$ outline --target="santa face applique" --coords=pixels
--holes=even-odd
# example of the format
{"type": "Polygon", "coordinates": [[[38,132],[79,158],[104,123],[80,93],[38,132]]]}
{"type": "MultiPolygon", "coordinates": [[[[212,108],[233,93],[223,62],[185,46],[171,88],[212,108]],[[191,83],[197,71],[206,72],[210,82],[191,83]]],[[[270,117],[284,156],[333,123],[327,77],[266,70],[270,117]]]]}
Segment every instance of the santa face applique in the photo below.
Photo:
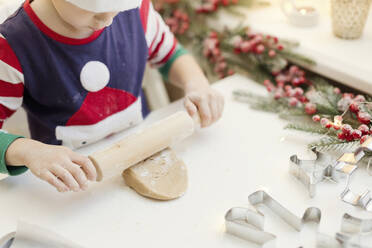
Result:
{"type": "Polygon", "coordinates": [[[120,89],[116,89],[108,87],[110,80],[110,72],[108,67],[103,63],[99,61],[89,61],[83,67],[80,74],[80,81],[83,88],[88,92],[80,108],[67,122],[65,126],[56,126],[56,138],[62,141],[62,145],[72,148],[76,148],[93,143],[110,135],[126,129],[136,124],[140,123],[143,119],[141,111],[141,99],[136,97],[130,93],[120,89]]]}

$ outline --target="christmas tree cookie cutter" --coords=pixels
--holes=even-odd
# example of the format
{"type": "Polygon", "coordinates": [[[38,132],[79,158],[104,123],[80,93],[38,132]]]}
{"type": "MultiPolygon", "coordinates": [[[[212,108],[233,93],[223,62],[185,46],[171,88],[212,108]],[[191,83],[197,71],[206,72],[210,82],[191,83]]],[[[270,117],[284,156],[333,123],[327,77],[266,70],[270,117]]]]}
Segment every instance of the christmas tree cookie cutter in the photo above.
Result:
{"type": "Polygon", "coordinates": [[[235,236],[249,241],[259,245],[264,248],[275,248],[276,236],[270,233],[264,231],[264,216],[256,211],[245,208],[241,208],[237,207],[231,209],[226,213],[225,217],[225,221],[226,231],[231,234],[235,236]]]}
{"type": "Polygon", "coordinates": [[[372,138],[369,138],[359,147],[352,153],[345,153],[338,160],[333,160],[331,156],[317,151],[314,147],[312,150],[316,156],[315,160],[300,160],[297,155],[290,156],[290,173],[307,187],[310,197],[313,198],[316,193],[316,185],[321,182],[327,179],[332,181],[337,182],[345,178],[349,179],[355,170],[358,168],[357,163],[366,155],[366,151],[372,152],[372,138]]]}

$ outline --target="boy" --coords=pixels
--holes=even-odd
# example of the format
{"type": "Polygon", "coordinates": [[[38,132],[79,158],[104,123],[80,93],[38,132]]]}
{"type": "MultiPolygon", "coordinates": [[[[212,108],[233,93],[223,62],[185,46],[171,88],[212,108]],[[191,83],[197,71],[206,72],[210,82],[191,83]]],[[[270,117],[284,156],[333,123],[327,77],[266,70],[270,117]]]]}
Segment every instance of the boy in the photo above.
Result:
{"type": "Polygon", "coordinates": [[[0,172],[16,176],[29,168],[33,174],[49,183],[61,192],[86,190],[88,181],[96,180],[96,171],[89,159],[70,150],[94,142],[114,133],[118,132],[140,122],[146,113],[143,102],[141,84],[146,62],[158,67],[170,81],[185,91],[185,107],[191,116],[200,114],[202,127],[209,126],[221,117],[223,109],[223,97],[211,88],[200,68],[190,55],[186,54],[148,0],[26,0],[23,6],[12,16],[0,26],[0,124],[22,105],[26,109],[32,140],[0,132],[0,172]]]}

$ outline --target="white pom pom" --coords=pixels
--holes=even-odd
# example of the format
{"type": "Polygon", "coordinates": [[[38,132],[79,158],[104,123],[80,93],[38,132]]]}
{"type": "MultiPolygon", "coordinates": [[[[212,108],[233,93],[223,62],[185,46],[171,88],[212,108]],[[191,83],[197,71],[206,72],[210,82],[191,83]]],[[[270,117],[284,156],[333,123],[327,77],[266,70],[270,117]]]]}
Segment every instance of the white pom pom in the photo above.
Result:
{"type": "Polygon", "coordinates": [[[96,92],[102,89],[109,83],[110,77],[110,73],[108,68],[106,65],[99,61],[91,61],[84,65],[84,66],[81,72],[80,79],[82,86],[88,91],[92,92],[96,92]]]}

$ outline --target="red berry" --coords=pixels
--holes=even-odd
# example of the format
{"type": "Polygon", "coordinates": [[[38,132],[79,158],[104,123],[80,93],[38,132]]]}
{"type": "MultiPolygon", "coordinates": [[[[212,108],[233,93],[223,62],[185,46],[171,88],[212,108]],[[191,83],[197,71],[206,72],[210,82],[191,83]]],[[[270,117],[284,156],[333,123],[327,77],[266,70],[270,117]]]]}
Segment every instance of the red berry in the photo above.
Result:
{"type": "Polygon", "coordinates": [[[342,98],[347,98],[351,99],[354,98],[354,94],[352,93],[344,93],[342,96],[342,98]]]}
{"type": "Polygon", "coordinates": [[[294,89],[290,89],[290,90],[286,92],[286,95],[289,97],[295,97],[295,90],[294,89]]]}
{"type": "Polygon", "coordinates": [[[219,56],[221,53],[220,49],[217,47],[212,50],[212,54],[215,56],[219,56]]]}
{"type": "Polygon", "coordinates": [[[278,74],[275,78],[275,79],[277,83],[282,82],[286,82],[287,77],[286,76],[282,74],[278,74]]]}
{"type": "Polygon", "coordinates": [[[294,90],[294,95],[297,97],[299,97],[303,95],[304,93],[303,89],[298,87],[297,86],[294,90]]]}
{"type": "Polygon", "coordinates": [[[222,0],[222,4],[225,6],[229,5],[229,0],[222,0]]]}
{"type": "Polygon", "coordinates": [[[263,38],[264,37],[260,34],[258,34],[254,36],[253,41],[255,44],[258,44],[262,42],[263,38]]]}
{"type": "Polygon", "coordinates": [[[280,82],[282,81],[278,82],[277,83],[277,87],[279,88],[283,88],[284,86],[284,82],[280,82]]]}
{"type": "Polygon", "coordinates": [[[370,137],[367,135],[365,135],[361,138],[360,143],[361,144],[362,144],[370,137]]]}
{"type": "Polygon", "coordinates": [[[263,85],[266,86],[270,85],[273,83],[268,79],[267,79],[263,81],[263,85]]]}
{"type": "Polygon", "coordinates": [[[341,92],[342,91],[338,88],[334,88],[334,90],[333,90],[335,94],[340,94],[341,92]]]}
{"type": "Polygon", "coordinates": [[[353,130],[352,133],[351,133],[354,139],[360,139],[362,136],[362,132],[359,130],[353,130]]]}
{"type": "Polygon", "coordinates": [[[282,45],[278,45],[277,48],[280,52],[281,51],[284,49],[284,46],[282,45]]]}
{"type": "Polygon", "coordinates": [[[291,81],[294,86],[299,86],[304,83],[305,83],[306,79],[303,77],[296,77],[291,80],[293,81],[291,81]]]}
{"type": "Polygon", "coordinates": [[[289,91],[293,89],[292,88],[290,85],[287,85],[284,87],[285,91],[289,91]]]}
{"type": "Polygon", "coordinates": [[[210,38],[214,38],[214,39],[218,38],[218,33],[214,31],[213,31],[211,32],[210,32],[209,36],[210,38]]]}
{"type": "Polygon", "coordinates": [[[319,122],[320,120],[320,116],[318,115],[314,115],[312,118],[313,121],[315,122],[319,122]]]}
{"type": "Polygon", "coordinates": [[[351,134],[349,135],[345,135],[346,140],[349,141],[349,142],[354,140],[354,138],[351,134]]]}
{"type": "Polygon", "coordinates": [[[251,43],[248,41],[244,41],[240,44],[240,48],[243,53],[246,53],[250,51],[252,47],[251,43]]]}
{"type": "Polygon", "coordinates": [[[274,43],[277,44],[278,42],[279,41],[277,37],[273,37],[274,43]]]}
{"type": "Polygon", "coordinates": [[[348,135],[351,134],[352,130],[353,130],[351,126],[348,124],[344,124],[342,127],[342,131],[343,133],[348,135]]]}
{"type": "Polygon", "coordinates": [[[305,111],[307,114],[312,115],[316,113],[317,111],[316,105],[313,103],[306,103],[305,107],[305,111]]]}
{"type": "Polygon", "coordinates": [[[331,122],[330,122],[326,124],[325,127],[325,128],[329,129],[334,126],[333,125],[331,122]]]}
{"type": "Polygon", "coordinates": [[[235,71],[233,69],[229,69],[228,72],[229,77],[230,76],[235,74],[235,71]]]}
{"type": "Polygon", "coordinates": [[[291,74],[295,74],[299,71],[299,67],[294,65],[292,65],[289,69],[289,73],[291,74]]]}
{"type": "Polygon", "coordinates": [[[265,46],[261,44],[257,46],[255,50],[256,53],[258,54],[262,54],[265,50],[265,46]]]}
{"type": "Polygon", "coordinates": [[[299,78],[295,77],[297,78],[293,78],[291,81],[291,83],[295,86],[299,86],[300,85],[300,81],[299,78]]]}
{"type": "Polygon", "coordinates": [[[297,98],[299,99],[299,101],[303,103],[307,103],[309,101],[308,98],[304,97],[306,96],[301,96],[297,98]]]}
{"type": "Polygon", "coordinates": [[[281,98],[282,96],[282,92],[278,91],[274,94],[274,98],[277,100],[281,98]]]}
{"type": "Polygon", "coordinates": [[[330,121],[326,118],[321,118],[320,123],[324,128],[329,122],[330,124],[330,121]]]}
{"type": "Polygon", "coordinates": [[[345,134],[341,132],[339,133],[338,134],[338,138],[342,140],[345,140],[346,138],[345,134]]]}
{"type": "Polygon", "coordinates": [[[268,54],[270,58],[271,57],[275,57],[276,56],[276,52],[274,50],[270,50],[268,54]]]}
{"type": "Polygon", "coordinates": [[[369,134],[370,129],[369,128],[367,125],[363,124],[359,126],[358,130],[361,131],[362,134],[365,135],[369,134]]]}
{"type": "Polygon", "coordinates": [[[358,118],[359,122],[363,123],[364,124],[368,124],[366,125],[370,124],[371,120],[371,118],[372,118],[370,114],[363,112],[359,112],[358,114],[358,118]]]}
{"type": "Polygon", "coordinates": [[[359,103],[355,101],[353,101],[350,105],[349,107],[350,111],[354,113],[358,113],[359,111],[359,103]]]}
{"type": "Polygon", "coordinates": [[[332,127],[336,130],[340,130],[341,126],[335,124],[334,123],[332,127]]]}
{"type": "Polygon", "coordinates": [[[362,95],[357,95],[354,99],[354,101],[359,102],[365,102],[366,100],[364,96],[362,95]]]}
{"type": "Polygon", "coordinates": [[[289,105],[294,107],[297,106],[298,102],[298,99],[294,97],[291,97],[289,100],[289,105]]]}
{"type": "Polygon", "coordinates": [[[275,88],[275,87],[271,81],[267,79],[266,81],[265,79],[263,83],[266,88],[267,88],[268,92],[270,92],[274,90],[275,88]]]}

